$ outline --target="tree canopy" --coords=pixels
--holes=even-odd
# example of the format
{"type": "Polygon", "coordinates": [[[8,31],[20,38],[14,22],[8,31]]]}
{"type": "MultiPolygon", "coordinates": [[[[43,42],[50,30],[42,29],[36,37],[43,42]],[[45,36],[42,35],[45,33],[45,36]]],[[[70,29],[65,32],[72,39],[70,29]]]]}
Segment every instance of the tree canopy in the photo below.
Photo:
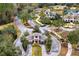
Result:
{"type": "Polygon", "coordinates": [[[20,49],[15,47],[13,44],[14,41],[17,37],[15,29],[11,26],[12,27],[8,26],[10,27],[3,29],[5,30],[0,30],[0,56],[16,56],[21,55],[21,53],[20,49]]]}
{"type": "Polygon", "coordinates": [[[75,30],[77,31],[70,32],[68,36],[68,40],[69,40],[71,44],[77,44],[79,41],[79,30],[75,30]]]}

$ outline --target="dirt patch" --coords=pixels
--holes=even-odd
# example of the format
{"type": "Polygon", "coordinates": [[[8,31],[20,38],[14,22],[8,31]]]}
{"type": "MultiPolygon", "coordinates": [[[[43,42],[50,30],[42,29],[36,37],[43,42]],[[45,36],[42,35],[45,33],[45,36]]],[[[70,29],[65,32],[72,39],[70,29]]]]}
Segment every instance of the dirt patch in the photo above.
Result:
{"type": "Polygon", "coordinates": [[[61,45],[61,50],[59,56],[66,56],[68,49],[68,47],[67,47],[62,44],[61,45]]]}

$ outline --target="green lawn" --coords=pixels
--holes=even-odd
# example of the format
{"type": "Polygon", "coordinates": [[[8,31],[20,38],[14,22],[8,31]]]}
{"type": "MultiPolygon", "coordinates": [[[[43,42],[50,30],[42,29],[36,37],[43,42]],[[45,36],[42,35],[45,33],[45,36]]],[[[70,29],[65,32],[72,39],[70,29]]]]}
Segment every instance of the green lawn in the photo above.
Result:
{"type": "Polygon", "coordinates": [[[34,43],[32,46],[32,56],[42,56],[42,50],[38,43],[34,43]]]}

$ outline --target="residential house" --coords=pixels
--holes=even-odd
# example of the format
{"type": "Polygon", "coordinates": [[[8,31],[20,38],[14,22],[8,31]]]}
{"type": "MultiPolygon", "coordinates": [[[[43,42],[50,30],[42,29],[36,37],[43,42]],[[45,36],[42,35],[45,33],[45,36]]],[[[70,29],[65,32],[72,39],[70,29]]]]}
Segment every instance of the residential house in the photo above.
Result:
{"type": "Polygon", "coordinates": [[[43,13],[45,13],[47,17],[51,18],[55,18],[56,14],[55,12],[50,11],[50,9],[48,9],[43,13]]]}
{"type": "Polygon", "coordinates": [[[62,16],[64,13],[65,8],[67,8],[67,6],[55,5],[57,6],[53,6],[53,11],[62,16]]]}
{"type": "Polygon", "coordinates": [[[67,22],[77,22],[75,21],[79,22],[79,12],[75,13],[68,13],[68,14],[64,16],[63,20],[67,22]]]}

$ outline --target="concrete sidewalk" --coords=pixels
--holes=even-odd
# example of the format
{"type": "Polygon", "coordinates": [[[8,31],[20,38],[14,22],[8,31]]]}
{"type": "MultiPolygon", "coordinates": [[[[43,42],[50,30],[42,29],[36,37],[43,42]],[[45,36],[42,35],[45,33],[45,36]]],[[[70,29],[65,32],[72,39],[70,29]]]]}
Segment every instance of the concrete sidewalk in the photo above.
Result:
{"type": "Polygon", "coordinates": [[[72,46],[69,42],[68,44],[68,51],[66,55],[67,56],[71,56],[72,52],[72,46]]]}

